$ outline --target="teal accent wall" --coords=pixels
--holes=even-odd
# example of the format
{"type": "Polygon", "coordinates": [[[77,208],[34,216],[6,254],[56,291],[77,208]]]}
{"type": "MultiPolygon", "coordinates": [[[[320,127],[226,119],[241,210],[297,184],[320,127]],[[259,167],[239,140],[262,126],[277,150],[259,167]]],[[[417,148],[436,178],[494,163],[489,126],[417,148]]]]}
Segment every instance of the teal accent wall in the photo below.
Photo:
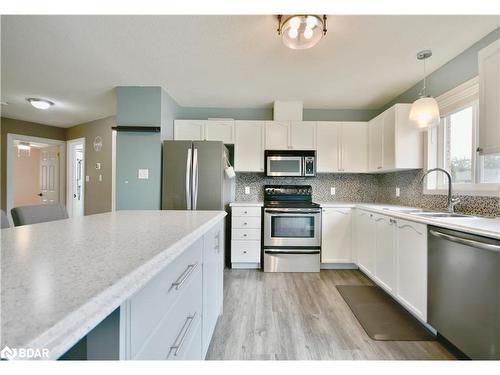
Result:
{"type": "MultiPolygon", "coordinates": [[[[177,119],[190,119],[194,120],[211,118],[212,117],[231,118],[237,120],[273,120],[273,108],[214,108],[192,107],[181,107],[177,106],[177,119]]],[[[378,110],[331,109],[312,109],[304,108],[303,113],[303,121],[367,121],[376,116],[378,110]]]]}
{"type": "MultiPolygon", "coordinates": [[[[500,38],[500,27],[499,27],[475,43],[470,47],[438,69],[429,75],[426,80],[427,92],[430,95],[436,97],[444,93],[473,78],[478,75],[478,52],[485,47],[500,38]]],[[[386,109],[397,103],[410,103],[414,101],[419,97],[419,93],[424,82],[420,81],[412,87],[399,95],[386,104],[379,110],[377,114],[382,112],[386,109]]]]}
{"type": "Polygon", "coordinates": [[[181,108],[166,91],[162,89],[161,94],[161,99],[163,104],[162,108],[161,131],[161,140],[173,140],[173,134],[174,120],[178,118],[180,114],[181,108]]]}
{"type": "Polygon", "coordinates": [[[160,126],[162,118],[162,88],[158,86],[147,87],[133,86],[116,87],[117,107],[117,124],[120,126],[160,126]]]}
{"type": "Polygon", "coordinates": [[[149,210],[147,209],[156,210],[161,208],[161,160],[162,152],[160,133],[136,132],[118,132],[116,142],[116,210],[134,210],[138,209],[149,210]],[[149,180],[138,179],[138,169],[149,169],[149,180]]]}

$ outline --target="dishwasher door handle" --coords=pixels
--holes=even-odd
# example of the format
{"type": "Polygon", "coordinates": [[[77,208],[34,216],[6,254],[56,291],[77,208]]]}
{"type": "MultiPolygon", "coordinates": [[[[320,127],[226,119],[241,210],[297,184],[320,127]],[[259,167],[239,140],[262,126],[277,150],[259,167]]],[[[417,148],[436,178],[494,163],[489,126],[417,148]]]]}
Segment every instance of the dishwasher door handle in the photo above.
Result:
{"type": "Polygon", "coordinates": [[[428,230],[431,235],[457,243],[481,249],[493,251],[500,252],[500,245],[491,244],[479,241],[458,237],[440,232],[433,230],[428,230]]]}

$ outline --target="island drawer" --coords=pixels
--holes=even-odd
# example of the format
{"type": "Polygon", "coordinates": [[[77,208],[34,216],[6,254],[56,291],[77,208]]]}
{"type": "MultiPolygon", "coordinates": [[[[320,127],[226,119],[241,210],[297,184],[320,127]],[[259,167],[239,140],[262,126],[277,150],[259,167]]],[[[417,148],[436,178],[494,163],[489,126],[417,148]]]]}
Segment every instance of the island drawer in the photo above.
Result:
{"type": "Polygon", "coordinates": [[[232,240],[260,240],[261,236],[261,230],[259,229],[254,229],[250,228],[246,229],[241,229],[233,228],[232,231],[232,240]]]}
{"type": "Polygon", "coordinates": [[[250,228],[259,229],[261,226],[261,218],[259,217],[236,217],[232,218],[232,228],[250,228]]]}
{"type": "Polygon", "coordinates": [[[260,263],[260,254],[261,250],[260,241],[249,241],[233,240],[231,243],[231,262],[236,263],[260,263]]]}
{"type": "Polygon", "coordinates": [[[261,215],[261,207],[250,207],[246,206],[248,207],[232,207],[232,216],[235,217],[260,217],[261,215]]]}
{"type": "MultiPolygon", "coordinates": [[[[172,308],[162,319],[146,342],[137,344],[142,344],[136,355],[131,358],[141,360],[163,360],[202,359],[201,323],[202,315],[202,273],[199,269],[186,287],[185,291],[172,308]]],[[[132,330],[131,335],[132,348],[136,338],[132,330]]]]}
{"type": "Polygon", "coordinates": [[[176,303],[179,298],[186,293],[192,282],[201,273],[202,263],[203,237],[193,244],[171,264],[130,299],[130,329],[134,339],[131,343],[131,353],[132,357],[165,315],[176,303]]]}

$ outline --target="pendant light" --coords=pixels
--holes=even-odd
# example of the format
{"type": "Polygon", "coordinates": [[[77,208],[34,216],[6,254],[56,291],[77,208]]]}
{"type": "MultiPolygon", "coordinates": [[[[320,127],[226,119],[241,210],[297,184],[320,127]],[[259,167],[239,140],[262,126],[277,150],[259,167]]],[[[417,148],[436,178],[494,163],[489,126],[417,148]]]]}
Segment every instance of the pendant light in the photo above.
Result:
{"type": "Polygon", "coordinates": [[[282,38],[283,43],[289,48],[294,49],[307,49],[316,45],[327,32],[326,15],[321,16],[315,15],[298,15],[286,16],[278,15],[278,27],[277,32],[282,38]]]}
{"type": "Polygon", "coordinates": [[[417,55],[417,60],[423,60],[424,66],[424,70],[423,87],[420,93],[420,98],[413,103],[411,108],[409,118],[419,130],[423,131],[439,125],[440,120],[439,107],[437,102],[433,97],[426,95],[426,67],[425,60],[433,55],[431,50],[422,50],[417,55]]]}

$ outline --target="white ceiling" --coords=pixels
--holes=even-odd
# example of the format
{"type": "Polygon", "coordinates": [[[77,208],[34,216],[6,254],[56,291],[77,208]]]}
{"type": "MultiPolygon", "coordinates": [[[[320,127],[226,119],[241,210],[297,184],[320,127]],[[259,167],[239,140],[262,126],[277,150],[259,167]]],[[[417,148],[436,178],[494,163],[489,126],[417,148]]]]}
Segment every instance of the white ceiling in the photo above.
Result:
{"type": "Polygon", "coordinates": [[[161,85],[182,106],[211,107],[269,107],[275,99],[303,100],[306,108],[376,109],[420,80],[423,66],[414,58],[417,51],[430,47],[435,53],[428,63],[428,71],[435,70],[500,25],[499,16],[330,16],[328,20],[328,35],[317,46],[309,50],[297,51],[287,49],[276,34],[276,19],[272,16],[1,16],[1,78],[2,100],[10,104],[2,107],[3,116],[60,126],[69,126],[115,114],[114,87],[124,85],[161,85]],[[43,97],[57,104],[48,111],[35,110],[25,101],[25,97],[43,97]]]}

